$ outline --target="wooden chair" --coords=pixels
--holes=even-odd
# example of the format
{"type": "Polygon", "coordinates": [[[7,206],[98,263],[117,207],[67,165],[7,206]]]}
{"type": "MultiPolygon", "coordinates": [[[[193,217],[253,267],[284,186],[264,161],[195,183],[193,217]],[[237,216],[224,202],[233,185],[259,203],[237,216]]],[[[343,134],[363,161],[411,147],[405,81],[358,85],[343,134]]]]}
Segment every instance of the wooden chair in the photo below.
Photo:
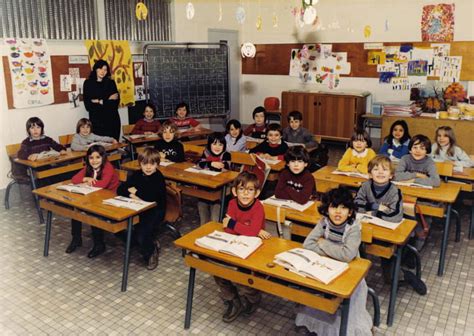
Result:
{"type": "Polygon", "coordinates": [[[166,211],[165,216],[163,221],[166,229],[168,229],[175,239],[181,238],[181,234],[179,231],[174,225],[176,222],[182,218],[182,193],[180,188],[175,183],[171,182],[167,182],[166,187],[166,211]]]}
{"type": "Polygon", "coordinates": [[[188,142],[183,142],[184,151],[185,153],[185,157],[187,161],[198,162],[201,157],[204,151],[205,147],[191,144],[186,143],[188,142]]]}
{"type": "Polygon", "coordinates": [[[257,163],[255,154],[251,154],[243,152],[231,152],[231,161],[232,165],[236,166],[240,166],[240,170],[241,172],[245,170],[255,173],[259,179],[261,183],[260,189],[263,190],[265,184],[271,171],[270,165],[265,164],[264,169],[262,165],[258,165],[257,163]]]}
{"type": "Polygon", "coordinates": [[[130,135],[135,125],[136,124],[131,124],[127,125],[122,125],[122,135],[130,135]]]}
{"type": "Polygon", "coordinates": [[[446,180],[447,180],[448,177],[452,177],[453,175],[453,170],[454,166],[452,163],[448,162],[435,162],[436,168],[439,175],[446,180]]]}
{"type": "Polygon", "coordinates": [[[285,225],[286,215],[286,209],[279,207],[271,206],[264,204],[265,218],[265,219],[276,223],[276,230],[279,237],[283,239],[283,231],[282,224],[285,225]]]}
{"type": "Polygon", "coordinates": [[[65,134],[67,135],[63,135],[59,136],[59,143],[65,147],[70,147],[72,140],[74,136],[74,134],[65,134]]]}
{"type": "Polygon", "coordinates": [[[19,184],[29,185],[30,181],[28,177],[26,168],[23,166],[18,164],[13,160],[16,158],[17,154],[20,149],[21,145],[20,143],[16,144],[11,144],[6,146],[6,151],[10,161],[11,165],[11,169],[9,173],[8,172],[8,176],[12,179],[7,186],[5,193],[4,203],[5,209],[9,210],[9,198],[10,192],[12,187],[16,184],[21,185],[19,184]]]}

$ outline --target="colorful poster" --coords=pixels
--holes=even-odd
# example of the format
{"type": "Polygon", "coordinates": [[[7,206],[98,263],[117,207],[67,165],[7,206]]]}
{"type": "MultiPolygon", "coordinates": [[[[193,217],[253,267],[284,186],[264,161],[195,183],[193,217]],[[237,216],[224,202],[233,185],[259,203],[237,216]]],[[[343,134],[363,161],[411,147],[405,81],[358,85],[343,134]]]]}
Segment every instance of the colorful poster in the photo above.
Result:
{"type": "Polygon", "coordinates": [[[102,59],[108,61],[112,73],[112,77],[115,81],[120,95],[120,106],[127,106],[135,104],[135,93],[132,60],[130,49],[128,41],[108,40],[86,40],[85,43],[88,53],[89,58],[89,62],[92,67],[96,61],[102,59]]]}
{"type": "Polygon", "coordinates": [[[391,79],[392,89],[395,90],[410,90],[410,86],[408,78],[394,77],[391,79]]]}
{"type": "Polygon", "coordinates": [[[449,56],[450,54],[450,44],[448,43],[432,43],[431,46],[432,49],[433,47],[433,52],[434,56],[449,56]]]}
{"type": "Polygon", "coordinates": [[[50,56],[45,39],[33,39],[23,38],[19,39],[13,38],[6,38],[5,40],[8,50],[8,56],[10,71],[12,82],[13,106],[16,108],[25,108],[41,106],[54,103],[52,74],[50,56]]]}
{"type": "Polygon", "coordinates": [[[442,58],[442,62],[440,74],[440,81],[452,83],[453,82],[459,82],[461,70],[462,60],[462,56],[448,56],[442,58]]]}
{"type": "Polygon", "coordinates": [[[427,76],[427,61],[423,60],[414,60],[408,62],[408,76],[427,76]]]}
{"type": "Polygon", "coordinates": [[[455,3],[451,4],[447,4],[427,5],[423,7],[421,22],[421,27],[422,41],[443,42],[449,42],[453,41],[454,35],[454,17],[455,3]]]}
{"type": "Polygon", "coordinates": [[[372,51],[372,50],[368,52],[368,65],[372,65],[385,64],[386,58],[385,56],[385,52],[381,51],[372,51]]]}

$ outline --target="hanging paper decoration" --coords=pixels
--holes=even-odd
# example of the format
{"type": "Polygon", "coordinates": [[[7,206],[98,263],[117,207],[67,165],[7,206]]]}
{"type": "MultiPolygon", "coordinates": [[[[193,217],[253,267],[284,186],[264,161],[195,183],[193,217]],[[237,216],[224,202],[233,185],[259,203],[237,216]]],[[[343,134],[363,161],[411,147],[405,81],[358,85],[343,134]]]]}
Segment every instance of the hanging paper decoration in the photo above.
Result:
{"type": "Polygon", "coordinates": [[[258,15],[256,23],[256,27],[258,31],[260,31],[262,27],[262,16],[260,15],[258,15]]]}
{"type": "Polygon", "coordinates": [[[387,18],[385,21],[385,30],[386,32],[389,31],[389,21],[387,18]]]}
{"type": "Polygon", "coordinates": [[[244,42],[241,48],[241,54],[243,58],[247,57],[254,58],[256,54],[256,49],[255,45],[249,42],[246,42],[245,44],[244,42]]]}
{"type": "Polygon", "coordinates": [[[246,18],[246,14],[245,10],[242,6],[238,6],[240,7],[237,7],[235,15],[236,19],[239,24],[243,24],[244,23],[246,18]]]}
{"type": "Polygon", "coordinates": [[[192,20],[195,14],[195,11],[194,6],[190,1],[186,6],[186,16],[188,20],[192,20]]]}
{"type": "Polygon", "coordinates": [[[454,33],[454,16],[455,4],[439,4],[435,5],[427,5],[423,7],[423,12],[421,22],[422,41],[443,42],[449,42],[453,41],[454,33]]]}
{"type": "Polygon", "coordinates": [[[365,38],[369,38],[371,35],[371,27],[370,25],[366,25],[364,28],[364,29],[363,33],[365,38]]]}
{"type": "Polygon", "coordinates": [[[146,20],[148,13],[148,9],[144,3],[142,2],[138,2],[136,6],[136,17],[139,21],[144,20],[146,20]]]}
{"type": "Polygon", "coordinates": [[[13,38],[6,38],[5,41],[8,46],[8,58],[12,83],[13,105],[16,108],[24,108],[41,106],[54,103],[52,75],[50,57],[48,47],[45,39],[33,39],[23,38],[19,39],[13,38]]]}
{"type": "Polygon", "coordinates": [[[312,25],[315,21],[317,16],[317,12],[315,8],[311,6],[308,6],[304,11],[303,19],[304,23],[308,25],[312,25]]]}
{"type": "Polygon", "coordinates": [[[220,0],[219,1],[219,14],[218,21],[221,22],[223,17],[223,15],[222,4],[220,0]]]}
{"type": "Polygon", "coordinates": [[[272,22],[273,28],[277,28],[278,26],[278,17],[274,11],[272,17],[272,22]]]}

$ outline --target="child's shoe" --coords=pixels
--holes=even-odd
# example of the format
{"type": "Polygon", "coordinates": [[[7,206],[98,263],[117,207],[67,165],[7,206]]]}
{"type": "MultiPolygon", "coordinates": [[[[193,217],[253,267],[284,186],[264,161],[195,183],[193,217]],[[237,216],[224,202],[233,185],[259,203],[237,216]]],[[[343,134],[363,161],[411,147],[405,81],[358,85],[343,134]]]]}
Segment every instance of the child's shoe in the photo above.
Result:
{"type": "Polygon", "coordinates": [[[243,306],[238,295],[235,298],[229,301],[224,302],[228,305],[227,309],[222,318],[224,322],[229,323],[235,320],[240,314],[242,312],[243,306]]]}
{"type": "Polygon", "coordinates": [[[82,238],[74,238],[74,236],[71,242],[67,248],[65,252],[69,254],[75,251],[77,247],[81,247],[82,245],[82,238]]]}
{"type": "Polygon", "coordinates": [[[249,316],[253,314],[256,311],[261,300],[261,296],[259,296],[257,301],[253,303],[248,300],[245,296],[242,296],[243,311],[242,311],[244,315],[249,316]]]}

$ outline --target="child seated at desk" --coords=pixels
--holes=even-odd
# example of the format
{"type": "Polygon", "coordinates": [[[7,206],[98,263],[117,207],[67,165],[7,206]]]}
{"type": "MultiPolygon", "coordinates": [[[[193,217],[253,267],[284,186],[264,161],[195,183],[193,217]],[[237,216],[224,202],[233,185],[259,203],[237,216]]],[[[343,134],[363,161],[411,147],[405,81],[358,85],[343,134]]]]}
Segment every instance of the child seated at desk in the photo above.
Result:
{"type": "Polygon", "coordinates": [[[410,140],[410,136],[407,123],[403,120],[397,120],[391,125],[389,135],[385,139],[383,144],[379,151],[379,154],[383,154],[389,156],[390,159],[396,161],[400,160],[404,155],[409,154],[408,145],[410,140]]]}
{"type": "Polygon", "coordinates": [[[156,107],[152,104],[148,103],[145,107],[143,114],[144,118],[137,121],[131,133],[132,134],[139,134],[150,135],[157,134],[161,127],[161,122],[157,119],[155,119],[156,111],[156,107]]]}
{"type": "MultiPolygon", "coordinates": [[[[225,231],[232,234],[251,236],[257,236],[263,239],[267,239],[271,237],[270,233],[264,230],[265,226],[265,217],[263,204],[257,199],[260,193],[260,185],[257,176],[252,173],[246,172],[241,172],[234,181],[232,192],[235,198],[230,201],[226,215],[223,221],[223,226],[225,231]]],[[[221,297],[227,306],[222,318],[224,322],[232,322],[242,313],[249,316],[256,311],[257,307],[261,300],[261,293],[256,289],[249,287],[235,284],[228,280],[220,278],[215,276],[214,278],[219,288],[221,297]],[[237,289],[240,289],[241,295],[237,289]]]]}
{"type": "MultiPolygon", "coordinates": [[[[208,136],[208,141],[205,149],[198,164],[199,167],[203,169],[208,169],[214,171],[218,171],[229,170],[231,158],[231,154],[225,151],[226,146],[226,142],[224,134],[216,132],[208,136]]],[[[211,221],[219,221],[220,202],[200,201],[198,203],[198,209],[201,225],[211,221]]]]}
{"type": "Polygon", "coordinates": [[[148,270],[154,270],[158,265],[159,249],[158,241],[154,242],[154,226],[161,224],[164,218],[166,209],[166,189],[164,177],[158,169],[160,161],[160,153],[154,148],[147,147],[137,158],[142,170],[136,172],[125,182],[120,185],[117,191],[118,195],[151,202],[156,202],[156,206],[139,214],[139,223],[134,227],[141,254],[148,270]]]}
{"type": "Polygon", "coordinates": [[[351,137],[349,146],[341,159],[338,164],[338,170],[348,172],[356,172],[364,174],[368,174],[367,173],[368,162],[376,156],[375,152],[371,148],[372,143],[370,138],[367,132],[363,130],[356,130],[351,137]]]}
{"type": "Polygon", "coordinates": [[[25,160],[36,161],[39,153],[46,151],[50,151],[52,149],[59,152],[62,156],[67,153],[65,148],[51,138],[44,135],[44,124],[40,118],[36,117],[32,117],[27,120],[26,125],[26,129],[28,137],[22,141],[20,149],[17,155],[19,159],[25,160]]]}
{"type": "Polygon", "coordinates": [[[437,142],[433,144],[431,150],[431,156],[435,162],[439,162],[450,161],[456,166],[461,167],[474,167],[474,162],[464,150],[457,145],[456,139],[454,131],[451,127],[447,126],[441,126],[437,128],[435,136],[437,142]]]}
{"type": "Polygon", "coordinates": [[[252,138],[259,139],[265,139],[267,133],[266,112],[265,108],[261,106],[257,106],[254,110],[252,114],[253,119],[255,123],[248,126],[244,131],[244,135],[252,138]]]}
{"type": "MultiPolygon", "coordinates": [[[[319,213],[324,216],[304,241],[303,247],[324,256],[330,257],[343,262],[350,262],[358,256],[359,248],[361,241],[361,227],[359,222],[355,220],[356,208],[351,191],[344,187],[338,187],[323,195],[321,204],[318,208],[319,213]]],[[[352,294],[349,311],[347,335],[371,335],[372,320],[366,308],[368,288],[364,278],[352,294]]],[[[338,335],[340,326],[340,309],[334,315],[307,307],[302,307],[297,314],[295,324],[299,327],[305,327],[311,332],[321,335],[338,335]]]]}
{"type": "Polygon", "coordinates": [[[440,179],[434,161],[427,155],[431,153],[431,141],[424,135],[420,134],[413,136],[409,144],[409,155],[403,156],[398,165],[395,172],[395,180],[420,184],[434,187],[438,187],[440,184],[440,179]]]}
{"type": "MultiPolygon", "coordinates": [[[[88,148],[86,155],[86,166],[75,175],[72,179],[72,183],[77,184],[85,183],[91,186],[97,187],[114,191],[114,192],[118,189],[119,181],[118,176],[112,164],[107,159],[107,154],[105,148],[100,145],[93,145],[88,148]]],[[[88,256],[90,258],[94,258],[105,252],[106,248],[104,241],[104,231],[98,227],[91,226],[93,241],[93,248],[89,251],[88,256]]],[[[81,234],[82,228],[82,223],[73,219],[71,221],[71,230],[72,240],[65,252],[69,254],[75,251],[77,247],[82,246],[82,238],[81,234]]]]}
{"type": "Polygon", "coordinates": [[[155,143],[155,147],[160,153],[160,157],[161,161],[181,162],[185,162],[185,157],[183,144],[177,139],[177,126],[170,121],[165,121],[162,126],[159,132],[161,139],[155,143]]]}
{"type": "Polygon", "coordinates": [[[283,140],[287,142],[293,143],[302,144],[308,149],[313,148],[318,146],[317,142],[313,140],[313,134],[306,128],[302,127],[303,117],[301,112],[297,111],[291,111],[288,115],[288,126],[283,129],[283,140]]]}
{"type": "Polygon", "coordinates": [[[77,122],[76,129],[76,134],[74,134],[71,144],[71,150],[76,151],[87,151],[90,145],[99,142],[114,144],[116,144],[117,140],[111,137],[105,136],[99,136],[93,133],[92,132],[92,124],[90,120],[86,118],[82,118],[77,122]]]}
{"type": "Polygon", "coordinates": [[[284,157],[286,162],[286,167],[279,175],[278,183],[275,189],[275,197],[281,199],[288,199],[296,202],[300,204],[304,204],[308,202],[315,190],[315,183],[312,175],[307,168],[309,161],[309,154],[303,146],[292,146],[286,153],[284,157]]]}
{"type": "Polygon", "coordinates": [[[193,118],[188,116],[190,112],[188,104],[182,102],[177,105],[175,111],[175,117],[170,118],[170,121],[176,125],[178,129],[178,132],[191,131],[196,131],[201,128],[201,124],[197,120],[193,118]]]}
{"type": "Polygon", "coordinates": [[[271,123],[267,128],[266,136],[266,140],[250,150],[250,153],[255,153],[265,159],[282,160],[284,159],[284,155],[287,151],[289,147],[282,139],[282,131],[280,125],[275,123],[271,123]]]}
{"type": "Polygon", "coordinates": [[[226,125],[226,131],[227,133],[225,137],[226,141],[226,152],[242,152],[246,151],[246,145],[247,137],[243,133],[242,126],[240,122],[235,119],[231,119],[226,125]]]}

